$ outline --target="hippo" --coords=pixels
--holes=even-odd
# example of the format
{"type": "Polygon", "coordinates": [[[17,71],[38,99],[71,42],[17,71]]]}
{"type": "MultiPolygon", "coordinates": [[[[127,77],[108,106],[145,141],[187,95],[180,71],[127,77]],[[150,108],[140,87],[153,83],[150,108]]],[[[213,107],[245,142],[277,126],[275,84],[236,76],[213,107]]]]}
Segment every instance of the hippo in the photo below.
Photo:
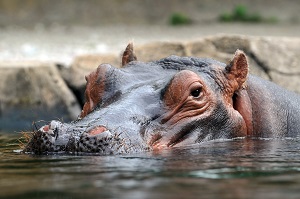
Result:
{"type": "Polygon", "coordinates": [[[22,151],[27,153],[42,154],[60,153],[81,154],[95,153],[101,155],[124,154],[155,150],[159,150],[192,145],[214,140],[241,138],[274,138],[295,137],[299,136],[300,122],[300,96],[273,83],[250,74],[246,54],[240,50],[236,51],[231,61],[227,64],[208,58],[170,56],[159,60],[145,63],[138,61],[133,51],[133,45],[129,44],[123,54],[121,68],[117,68],[107,64],[102,64],[86,77],[85,103],[82,111],[77,120],[69,123],[54,120],[34,131],[22,151]]]}

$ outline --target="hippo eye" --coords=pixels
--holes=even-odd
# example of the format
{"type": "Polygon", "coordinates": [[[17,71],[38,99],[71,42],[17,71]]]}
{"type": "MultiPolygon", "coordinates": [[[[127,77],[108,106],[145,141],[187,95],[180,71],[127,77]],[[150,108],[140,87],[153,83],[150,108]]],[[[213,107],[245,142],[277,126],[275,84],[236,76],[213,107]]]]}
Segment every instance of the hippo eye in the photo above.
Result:
{"type": "Polygon", "coordinates": [[[190,95],[194,97],[195,98],[201,97],[200,96],[202,89],[200,86],[199,88],[197,88],[191,91],[190,95]]]}

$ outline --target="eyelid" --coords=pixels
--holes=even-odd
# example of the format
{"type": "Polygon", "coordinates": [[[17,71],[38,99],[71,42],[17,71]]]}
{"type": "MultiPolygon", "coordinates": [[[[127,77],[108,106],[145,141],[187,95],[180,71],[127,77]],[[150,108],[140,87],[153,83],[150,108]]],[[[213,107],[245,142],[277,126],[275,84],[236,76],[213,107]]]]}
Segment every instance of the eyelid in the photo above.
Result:
{"type": "Polygon", "coordinates": [[[198,81],[196,82],[194,82],[190,84],[189,89],[191,91],[195,90],[201,88],[199,89],[203,89],[203,85],[198,81]]]}

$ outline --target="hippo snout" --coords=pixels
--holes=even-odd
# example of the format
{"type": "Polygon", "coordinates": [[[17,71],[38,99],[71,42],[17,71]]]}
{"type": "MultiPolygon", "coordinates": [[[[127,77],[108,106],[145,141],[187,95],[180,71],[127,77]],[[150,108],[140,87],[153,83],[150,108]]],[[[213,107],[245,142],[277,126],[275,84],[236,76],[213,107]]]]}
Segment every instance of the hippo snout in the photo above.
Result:
{"type": "Polygon", "coordinates": [[[78,154],[83,153],[97,153],[101,155],[105,155],[127,153],[133,148],[128,142],[128,140],[121,136],[122,133],[113,132],[103,125],[100,125],[86,128],[82,126],[78,126],[75,128],[69,124],[62,123],[58,121],[51,121],[48,125],[44,125],[37,131],[33,133],[32,138],[25,148],[23,152],[32,152],[35,154],[44,154],[61,152],[73,154],[74,153],[78,154]]]}

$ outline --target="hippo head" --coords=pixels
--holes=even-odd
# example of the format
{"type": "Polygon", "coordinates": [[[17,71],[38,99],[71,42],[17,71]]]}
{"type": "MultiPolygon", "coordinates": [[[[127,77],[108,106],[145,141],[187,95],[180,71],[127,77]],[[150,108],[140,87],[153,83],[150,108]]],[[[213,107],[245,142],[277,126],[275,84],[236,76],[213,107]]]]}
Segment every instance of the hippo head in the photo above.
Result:
{"type": "Polygon", "coordinates": [[[36,154],[58,152],[76,153],[80,152],[87,153],[91,152],[101,154],[114,154],[127,153],[189,145],[215,139],[243,137],[250,133],[245,109],[240,104],[240,98],[244,98],[243,93],[248,72],[248,64],[245,54],[238,50],[229,64],[225,64],[211,59],[203,59],[192,57],[182,57],[172,56],[156,61],[146,63],[137,61],[130,44],[123,53],[122,68],[116,68],[108,64],[102,64],[96,70],[86,77],[87,82],[85,94],[86,100],[81,114],[78,120],[68,123],[63,123],[59,121],[52,121],[35,132],[25,148],[24,152],[32,152],[36,154]]]}

